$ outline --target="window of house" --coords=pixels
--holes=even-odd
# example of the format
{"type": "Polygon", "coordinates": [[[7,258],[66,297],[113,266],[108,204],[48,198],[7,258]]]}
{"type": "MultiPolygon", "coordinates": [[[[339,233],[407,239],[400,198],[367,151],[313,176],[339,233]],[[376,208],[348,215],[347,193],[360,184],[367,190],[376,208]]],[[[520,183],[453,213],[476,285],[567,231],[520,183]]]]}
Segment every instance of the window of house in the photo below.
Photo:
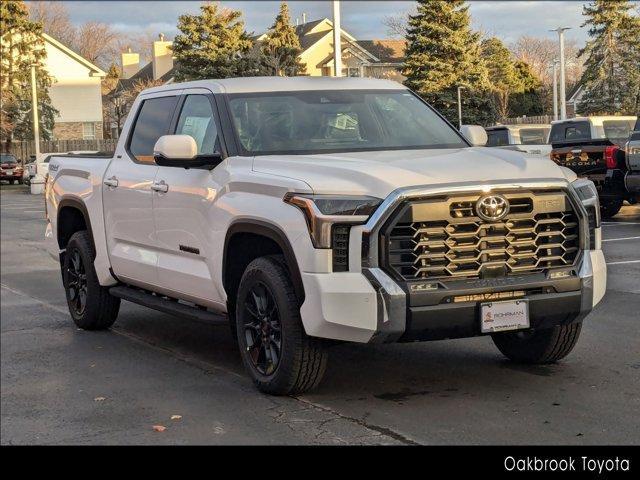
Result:
{"type": "Polygon", "coordinates": [[[92,140],[96,139],[95,123],[91,122],[87,122],[83,123],[83,139],[86,140],[92,140]]]}
{"type": "Polygon", "coordinates": [[[349,77],[360,77],[360,68],[358,67],[348,67],[342,69],[342,76],[349,77]]]}
{"type": "Polygon", "coordinates": [[[176,134],[189,135],[195,140],[198,148],[198,154],[213,154],[216,150],[216,145],[218,136],[211,104],[208,98],[204,95],[190,95],[186,97],[178,122],[176,130],[176,134]]]}
{"type": "Polygon", "coordinates": [[[176,106],[177,99],[174,95],[169,97],[161,97],[144,100],[140,108],[129,142],[129,151],[137,161],[145,163],[154,163],[153,152],[155,144],[160,137],[167,134],[170,126],[172,116],[176,106]]]}

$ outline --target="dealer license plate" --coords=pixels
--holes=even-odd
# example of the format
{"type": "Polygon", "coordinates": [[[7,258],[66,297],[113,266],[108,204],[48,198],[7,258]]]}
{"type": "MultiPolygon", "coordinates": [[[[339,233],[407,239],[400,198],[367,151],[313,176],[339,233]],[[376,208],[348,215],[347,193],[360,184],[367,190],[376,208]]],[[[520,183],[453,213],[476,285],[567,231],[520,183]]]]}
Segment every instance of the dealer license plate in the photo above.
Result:
{"type": "Polygon", "coordinates": [[[527,300],[515,300],[513,301],[482,303],[480,308],[481,322],[481,329],[482,333],[489,333],[530,328],[528,304],[527,300]]]}

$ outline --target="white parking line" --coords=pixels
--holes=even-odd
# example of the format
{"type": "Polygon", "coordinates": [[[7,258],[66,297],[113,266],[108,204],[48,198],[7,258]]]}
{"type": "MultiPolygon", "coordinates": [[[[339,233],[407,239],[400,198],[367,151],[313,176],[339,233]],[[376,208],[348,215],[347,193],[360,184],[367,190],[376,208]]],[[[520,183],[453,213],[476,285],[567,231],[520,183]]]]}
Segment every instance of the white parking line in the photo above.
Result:
{"type": "Polygon", "coordinates": [[[607,265],[616,265],[629,264],[633,264],[640,263],[640,260],[630,260],[628,261],[609,262],[605,264],[607,265]]]}
{"type": "Polygon", "coordinates": [[[631,240],[640,239],[640,236],[635,236],[633,237],[616,238],[612,239],[603,239],[602,242],[622,241],[631,240]]]}

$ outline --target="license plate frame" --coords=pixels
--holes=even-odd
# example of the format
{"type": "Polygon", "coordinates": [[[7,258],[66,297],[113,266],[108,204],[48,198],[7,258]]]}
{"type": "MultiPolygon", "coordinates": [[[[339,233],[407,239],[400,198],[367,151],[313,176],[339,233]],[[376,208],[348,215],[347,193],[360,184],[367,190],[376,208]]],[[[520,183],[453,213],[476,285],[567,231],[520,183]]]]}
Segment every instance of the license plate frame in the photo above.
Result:
{"type": "Polygon", "coordinates": [[[480,316],[480,327],[482,333],[495,333],[507,331],[521,330],[530,328],[529,304],[527,299],[525,299],[481,303],[479,308],[480,316]]]}

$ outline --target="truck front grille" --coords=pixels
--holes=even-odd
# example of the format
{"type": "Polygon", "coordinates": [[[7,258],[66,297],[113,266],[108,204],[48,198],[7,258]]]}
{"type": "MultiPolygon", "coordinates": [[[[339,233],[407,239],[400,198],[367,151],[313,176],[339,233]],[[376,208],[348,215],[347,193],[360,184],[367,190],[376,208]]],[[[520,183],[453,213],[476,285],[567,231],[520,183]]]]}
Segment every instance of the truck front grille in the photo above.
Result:
{"type": "Polygon", "coordinates": [[[502,193],[510,205],[509,215],[499,221],[489,223],[477,216],[476,203],[483,194],[443,197],[404,204],[383,234],[383,260],[388,268],[407,281],[431,278],[480,278],[539,272],[550,268],[572,266],[576,260],[579,252],[579,220],[564,192],[541,192],[502,193]]]}

